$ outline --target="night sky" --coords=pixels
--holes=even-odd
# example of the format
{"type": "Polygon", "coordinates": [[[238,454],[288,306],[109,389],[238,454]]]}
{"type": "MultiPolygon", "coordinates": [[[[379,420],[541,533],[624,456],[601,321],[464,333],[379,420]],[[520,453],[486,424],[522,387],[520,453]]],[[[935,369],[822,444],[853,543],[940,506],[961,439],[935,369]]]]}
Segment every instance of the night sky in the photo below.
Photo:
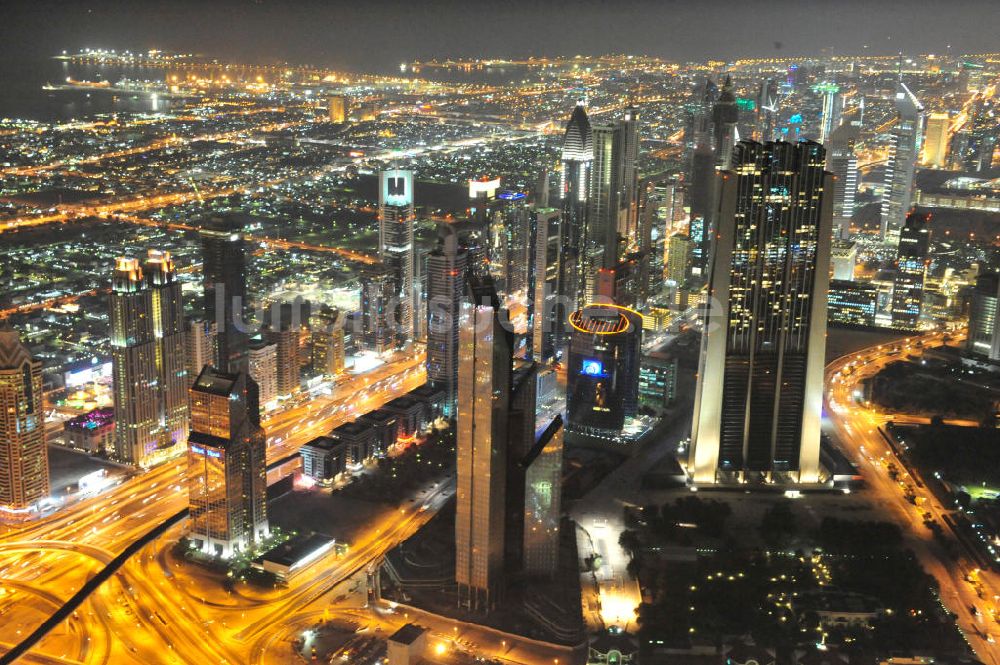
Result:
{"type": "Polygon", "coordinates": [[[778,54],[791,56],[830,53],[941,53],[950,43],[956,52],[1000,51],[1000,0],[775,0],[768,2],[749,0],[665,0],[658,2],[616,2],[595,0],[536,2],[498,0],[488,3],[441,0],[402,2],[371,0],[360,2],[285,2],[270,0],[231,2],[64,2],[16,0],[0,3],[0,54],[7,59],[52,55],[64,48],[98,47],[186,51],[243,61],[311,63],[362,70],[391,70],[402,61],[440,57],[628,53],[660,56],[676,61],[778,54]]]}

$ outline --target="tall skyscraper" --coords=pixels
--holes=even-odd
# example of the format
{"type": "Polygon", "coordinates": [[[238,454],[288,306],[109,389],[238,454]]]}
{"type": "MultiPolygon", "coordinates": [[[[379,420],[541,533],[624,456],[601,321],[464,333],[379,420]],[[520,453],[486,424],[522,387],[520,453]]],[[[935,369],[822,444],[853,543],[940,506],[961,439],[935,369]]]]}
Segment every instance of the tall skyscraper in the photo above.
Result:
{"type": "Polygon", "coordinates": [[[259,404],[265,412],[282,394],[279,390],[279,361],[278,344],[273,341],[262,341],[251,341],[248,347],[248,363],[250,376],[257,385],[259,404]]]}
{"type": "Polygon", "coordinates": [[[587,306],[570,315],[570,336],[567,366],[567,434],[579,441],[603,444],[620,444],[626,418],[635,416],[638,408],[638,389],[642,326],[642,316],[636,312],[621,306],[600,304],[587,306]]]}
{"type": "Polygon", "coordinates": [[[773,140],[776,126],[779,101],[779,85],[774,79],[768,78],[761,83],[756,102],[757,125],[754,139],[763,142],[773,140]]]}
{"type": "Polygon", "coordinates": [[[892,131],[888,162],[886,166],[884,186],[881,209],[881,236],[883,241],[896,236],[903,225],[907,214],[910,210],[916,163],[920,155],[924,131],[925,112],[923,106],[905,84],[899,81],[895,95],[896,121],[892,131]]]}
{"type": "Polygon", "coordinates": [[[311,362],[312,370],[315,374],[330,378],[336,377],[344,372],[345,364],[344,326],[341,313],[336,309],[324,305],[315,316],[315,321],[311,333],[311,362]]]}
{"type": "Polygon", "coordinates": [[[951,120],[949,114],[945,112],[939,112],[928,115],[926,129],[926,137],[924,143],[921,164],[939,169],[946,168],[948,161],[948,149],[950,141],[950,130],[951,120]]]}
{"type": "Polygon", "coordinates": [[[342,95],[337,95],[328,97],[328,120],[332,123],[344,123],[347,118],[347,111],[348,101],[346,97],[342,95]]]}
{"type": "Polygon", "coordinates": [[[214,322],[199,320],[189,320],[187,324],[187,331],[185,340],[186,352],[186,390],[199,374],[205,365],[217,366],[216,347],[216,327],[214,322]]]}
{"type": "Polygon", "coordinates": [[[413,171],[395,169],[379,173],[379,255],[382,261],[391,271],[394,281],[392,297],[396,302],[393,320],[398,345],[403,346],[414,339],[415,277],[415,255],[414,230],[415,212],[413,194],[413,171]]]}
{"type": "Polygon", "coordinates": [[[892,301],[892,322],[894,327],[917,330],[922,309],[924,282],[929,261],[930,235],[929,223],[930,215],[911,212],[900,232],[892,301]]]}
{"type": "Polygon", "coordinates": [[[115,416],[115,442],[113,456],[118,462],[146,467],[148,458],[160,448],[160,407],[157,364],[157,341],[154,335],[154,317],[152,295],[137,259],[118,258],[113,271],[112,288],[109,298],[111,346],[115,416]]]}
{"type": "Polygon", "coordinates": [[[813,87],[814,91],[822,96],[822,108],[820,122],[819,142],[825,145],[833,132],[840,126],[843,107],[843,100],[838,84],[830,82],[822,82],[813,87]]]}
{"type": "Polygon", "coordinates": [[[183,452],[189,428],[188,399],[189,378],[187,372],[186,343],[186,327],[183,310],[183,300],[175,266],[170,253],[150,249],[144,267],[144,277],[151,293],[152,321],[157,379],[157,401],[159,434],[160,440],[157,453],[146,461],[154,463],[183,452]]]}
{"type": "Polygon", "coordinates": [[[857,254],[857,243],[846,240],[837,240],[832,243],[831,250],[831,254],[832,280],[853,281],[856,264],[857,254]]]}
{"type": "Polygon", "coordinates": [[[638,116],[634,107],[629,107],[621,120],[614,124],[594,125],[591,132],[593,155],[585,229],[582,273],[585,279],[583,299],[589,301],[594,295],[596,286],[593,277],[598,268],[614,268],[626,250],[625,237],[634,235],[637,222],[638,190],[636,163],[638,155],[638,116]]]}
{"type": "Polygon", "coordinates": [[[566,267],[563,279],[567,294],[577,300],[583,280],[581,272],[587,221],[587,214],[593,157],[593,143],[591,126],[582,101],[575,108],[567,124],[563,139],[561,155],[560,195],[564,221],[562,230],[564,256],[573,260],[572,268],[566,267]]]}
{"type": "Polygon", "coordinates": [[[561,230],[562,212],[557,209],[538,209],[536,215],[533,265],[531,273],[531,289],[529,307],[532,335],[532,358],[538,362],[545,363],[556,358],[557,352],[561,349],[565,316],[564,303],[560,303],[560,267],[562,234],[561,230]]]}
{"type": "Polygon", "coordinates": [[[676,286],[686,283],[690,260],[691,241],[686,235],[676,234],[669,237],[666,246],[667,257],[665,263],[664,279],[676,286]]]}
{"type": "Polygon", "coordinates": [[[188,483],[190,518],[189,538],[205,553],[227,558],[238,552],[247,552],[269,533],[266,511],[266,444],[255,403],[257,399],[255,385],[251,396],[246,374],[221,372],[211,367],[205,367],[190,389],[191,411],[191,431],[188,441],[188,483]]]}
{"type": "Polygon", "coordinates": [[[29,350],[20,340],[17,333],[5,318],[0,323],[0,411],[3,415],[0,419],[0,513],[24,513],[30,511],[37,502],[49,494],[49,470],[42,396],[42,363],[31,357],[29,350]]]}
{"type": "Polygon", "coordinates": [[[971,299],[966,352],[978,358],[995,362],[1000,360],[1000,307],[1000,275],[995,272],[987,272],[978,275],[971,299]]]}
{"type": "Polygon", "coordinates": [[[551,578],[558,572],[561,508],[562,472],[564,446],[562,417],[558,414],[538,439],[533,448],[521,462],[525,476],[524,484],[525,490],[523,526],[523,571],[529,576],[551,578]]]}
{"type": "Polygon", "coordinates": [[[827,170],[833,174],[833,222],[835,231],[840,239],[847,240],[850,234],[850,225],[854,212],[858,181],[857,159],[854,148],[859,136],[860,128],[852,123],[846,123],[840,125],[831,132],[827,145],[827,170]]]}
{"type": "Polygon", "coordinates": [[[729,169],[732,162],[732,152],[737,139],[737,131],[736,127],[739,119],[739,110],[736,104],[736,99],[731,78],[728,74],[717,100],[712,109],[715,158],[716,167],[723,170],[729,169]]]}
{"type": "Polygon", "coordinates": [[[818,143],[773,143],[739,142],[734,153],[733,169],[723,176],[709,291],[711,297],[706,315],[694,413],[688,472],[696,484],[772,481],[811,483],[819,481],[819,446],[832,216],[832,176],[824,171],[825,153],[818,143]]]}
{"type": "Polygon", "coordinates": [[[692,261],[692,275],[703,279],[707,277],[709,256],[710,258],[712,219],[714,218],[717,182],[714,153],[709,142],[697,145],[693,152],[688,187],[690,207],[689,236],[692,243],[691,257],[692,261]]]}
{"type": "Polygon", "coordinates": [[[247,352],[248,336],[244,325],[248,308],[246,285],[247,279],[246,248],[242,234],[243,222],[237,215],[212,216],[200,231],[203,262],[204,305],[206,320],[216,325],[216,357],[219,369],[232,373],[247,372],[247,352]]]}
{"type": "Polygon", "coordinates": [[[363,271],[360,282],[360,297],[363,322],[363,347],[367,351],[380,355],[390,352],[396,347],[396,339],[393,309],[396,280],[391,268],[383,265],[363,271]]]}
{"type": "Polygon", "coordinates": [[[427,255],[427,284],[426,288],[427,308],[427,381],[446,394],[444,414],[450,417],[455,415],[457,395],[459,330],[459,304],[463,294],[468,265],[466,249],[459,246],[458,238],[453,228],[442,225],[439,229],[441,234],[437,247],[427,255]]]}
{"type": "Polygon", "coordinates": [[[471,300],[462,303],[459,330],[459,349],[457,437],[457,500],[455,529],[456,555],[456,576],[460,604],[474,610],[488,610],[496,604],[503,589],[505,517],[509,405],[511,386],[513,340],[501,317],[505,315],[491,284],[481,282],[473,276],[470,280],[469,296],[471,300]]]}

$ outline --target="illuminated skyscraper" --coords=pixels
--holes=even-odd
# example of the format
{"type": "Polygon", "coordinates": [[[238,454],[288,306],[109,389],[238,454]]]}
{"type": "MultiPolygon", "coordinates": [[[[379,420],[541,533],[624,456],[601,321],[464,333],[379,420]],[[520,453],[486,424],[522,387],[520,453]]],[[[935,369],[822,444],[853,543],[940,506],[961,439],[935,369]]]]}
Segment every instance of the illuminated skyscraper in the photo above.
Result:
{"type": "Polygon", "coordinates": [[[564,303],[559,303],[560,286],[561,230],[562,214],[559,209],[538,209],[536,215],[533,266],[531,274],[531,291],[529,303],[532,331],[532,358],[541,364],[554,359],[562,344],[563,330],[562,323],[565,319],[564,303]]]}
{"type": "Polygon", "coordinates": [[[344,323],[338,310],[328,307],[323,307],[315,316],[315,321],[311,333],[311,365],[314,373],[330,378],[338,376],[344,372],[345,364],[344,323]]]}
{"type": "Polygon", "coordinates": [[[216,327],[214,322],[199,320],[189,320],[187,324],[187,330],[185,342],[186,350],[186,390],[199,374],[205,365],[217,366],[216,349],[216,327]]]}
{"type": "Polygon", "coordinates": [[[718,99],[714,105],[712,111],[715,158],[716,167],[723,170],[729,169],[732,162],[732,153],[737,137],[737,131],[736,127],[739,119],[739,110],[737,105],[731,77],[727,75],[718,99]]]}
{"type": "Polygon", "coordinates": [[[966,344],[967,353],[985,360],[1000,361],[1000,307],[1000,276],[995,271],[979,274],[972,294],[970,306],[968,333],[966,344]]]}
{"type": "Polygon", "coordinates": [[[340,95],[328,97],[328,120],[332,123],[344,123],[347,118],[347,97],[340,95]]]}
{"type": "Polygon", "coordinates": [[[186,333],[181,286],[177,280],[176,269],[169,252],[149,250],[144,267],[144,277],[148,285],[151,296],[153,335],[155,342],[155,361],[157,376],[157,399],[159,434],[160,440],[157,451],[146,463],[155,463],[167,457],[181,454],[188,434],[188,398],[189,378],[187,372],[186,343],[186,333]]]}
{"type": "Polygon", "coordinates": [[[950,130],[951,120],[949,114],[944,112],[930,113],[927,119],[926,134],[921,161],[924,165],[940,169],[945,168],[948,162],[948,149],[950,141],[950,130]]]}
{"type": "Polygon", "coordinates": [[[576,440],[604,444],[621,444],[625,418],[635,416],[638,406],[638,390],[642,324],[642,316],[635,311],[615,305],[590,305],[570,314],[570,336],[567,366],[567,433],[576,440]]]}
{"type": "Polygon", "coordinates": [[[0,321],[0,415],[0,479],[0,513],[21,513],[29,511],[38,501],[49,495],[49,471],[42,397],[42,366],[40,361],[33,359],[7,320],[0,321]]]}
{"type": "Polygon", "coordinates": [[[591,131],[593,155],[585,232],[582,273],[585,279],[583,300],[589,301],[596,293],[595,273],[600,268],[613,268],[619,261],[625,250],[625,237],[630,234],[634,235],[637,221],[637,194],[638,190],[636,164],[638,153],[638,117],[635,109],[629,106],[622,120],[614,124],[593,126],[591,131]]]}
{"type": "Polygon", "coordinates": [[[489,610],[496,604],[502,591],[505,555],[505,493],[507,473],[508,425],[511,385],[513,340],[501,317],[505,315],[491,284],[481,282],[473,276],[470,280],[469,296],[471,300],[462,303],[459,330],[458,406],[456,443],[457,457],[457,499],[455,533],[456,551],[456,575],[460,604],[474,610],[489,610]]]}
{"type": "MultiPolygon", "coordinates": [[[[496,266],[503,287],[501,295],[510,296],[517,294],[526,296],[529,285],[532,256],[532,234],[534,209],[528,204],[528,198],[523,192],[504,191],[498,196],[501,200],[501,224],[505,241],[505,265],[496,266]]],[[[494,265],[500,263],[503,259],[491,259],[494,265]]]]}
{"type": "Polygon", "coordinates": [[[459,246],[458,238],[453,228],[443,225],[439,229],[441,233],[437,247],[427,255],[427,284],[426,288],[427,308],[427,376],[430,384],[446,393],[444,415],[450,417],[455,415],[457,392],[459,331],[459,304],[463,295],[467,269],[467,251],[459,246]]]}
{"type": "Polygon", "coordinates": [[[563,139],[561,154],[560,195],[564,218],[563,233],[564,253],[574,258],[574,267],[565,280],[568,294],[575,299],[579,297],[579,289],[582,282],[581,272],[583,265],[580,259],[583,252],[593,154],[593,143],[591,126],[582,101],[575,108],[567,124],[563,139]]]}
{"type": "Polygon", "coordinates": [[[257,400],[256,394],[250,395],[245,374],[231,374],[205,367],[190,389],[191,411],[191,431],[188,441],[188,483],[190,518],[189,538],[205,553],[228,558],[237,552],[246,552],[269,534],[266,511],[266,459],[265,434],[259,423],[259,416],[253,403],[257,400]]]}
{"type": "Polygon", "coordinates": [[[137,259],[117,258],[113,273],[111,294],[109,298],[111,347],[115,414],[115,442],[113,456],[119,462],[139,466],[146,466],[148,458],[160,448],[160,407],[157,366],[157,341],[154,334],[154,316],[152,295],[137,259]]]}
{"type": "Polygon", "coordinates": [[[690,260],[691,241],[686,235],[678,234],[669,237],[666,244],[667,250],[666,266],[663,278],[675,285],[683,285],[687,278],[690,260]]]}
{"type": "Polygon", "coordinates": [[[892,236],[896,236],[903,225],[907,214],[910,210],[916,163],[920,155],[924,131],[925,112],[923,106],[905,84],[899,81],[895,95],[896,121],[892,131],[888,162],[886,168],[881,210],[881,236],[884,241],[892,236]]]}
{"type": "Polygon", "coordinates": [[[822,95],[823,102],[820,121],[819,143],[826,145],[833,131],[840,127],[843,108],[843,100],[839,86],[831,82],[822,82],[813,87],[814,92],[822,95]]]}
{"type": "Polygon", "coordinates": [[[922,308],[924,282],[929,261],[930,235],[929,223],[930,215],[911,212],[900,232],[892,301],[892,322],[894,327],[906,329],[918,329],[922,308]]]}
{"type": "Polygon", "coordinates": [[[857,243],[846,240],[837,240],[832,243],[831,252],[832,279],[836,280],[851,281],[854,279],[854,274],[857,256],[857,243]]]}
{"type": "Polygon", "coordinates": [[[832,215],[832,176],[824,171],[825,153],[819,143],[773,143],[738,142],[731,170],[722,177],[716,247],[713,254],[709,287],[710,299],[703,336],[688,471],[695,483],[772,481],[813,483],[819,480],[819,447],[832,215]]]}
{"type": "Polygon", "coordinates": [[[363,272],[360,282],[360,296],[363,321],[363,347],[367,351],[380,355],[390,352],[396,347],[396,339],[393,312],[393,305],[397,302],[394,297],[396,280],[391,268],[384,266],[379,266],[363,272]]]}
{"type": "Polygon", "coordinates": [[[854,149],[859,136],[860,128],[850,122],[840,125],[831,132],[827,145],[827,170],[834,174],[833,189],[833,224],[839,238],[847,240],[850,233],[850,225],[854,212],[858,181],[857,160],[854,149]]]}
{"type": "Polygon", "coordinates": [[[526,575],[550,578],[558,572],[561,509],[562,471],[564,445],[562,417],[557,415],[539,438],[530,452],[521,462],[525,475],[525,489],[523,531],[523,569],[526,575]]]}
{"type": "Polygon", "coordinates": [[[403,346],[414,339],[414,326],[415,292],[414,286],[415,268],[413,177],[412,171],[395,169],[379,173],[379,257],[390,270],[394,280],[392,298],[396,301],[393,321],[398,345],[403,346]]]}
{"type": "Polygon", "coordinates": [[[283,393],[279,393],[279,377],[278,346],[276,342],[262,341],[251,341],[248,347],[248,363],[250,376],[257,385],[260,405],[266,411],[277,399],[283,393]]]}

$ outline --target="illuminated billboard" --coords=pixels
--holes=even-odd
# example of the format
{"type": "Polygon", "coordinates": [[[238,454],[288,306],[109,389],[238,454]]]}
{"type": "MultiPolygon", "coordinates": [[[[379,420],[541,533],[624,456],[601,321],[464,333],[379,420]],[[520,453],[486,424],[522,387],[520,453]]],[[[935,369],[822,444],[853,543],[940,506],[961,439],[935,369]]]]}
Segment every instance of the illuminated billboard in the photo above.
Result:
{"type": "Polygon", "coordinates": [[[469,181],[469,198],[475,199],[483,195],[488,199],[495,198],[500,187],[501,181],[499,177],[494,179],[473,179],[469,181]]]}
{"type": "Polygon", "coordinates": [[[407,206],[413,204],[413,171],[394,169],[380,172],[380,200],[384,205],[397,206],[407,206]]]}
{"type": "Polygon", "coordinates": [[[586,359],[582,361],[580,372],[582,375],[596,377],[603,377],[607,376],[601,361],[593,359],[586,359]]]}

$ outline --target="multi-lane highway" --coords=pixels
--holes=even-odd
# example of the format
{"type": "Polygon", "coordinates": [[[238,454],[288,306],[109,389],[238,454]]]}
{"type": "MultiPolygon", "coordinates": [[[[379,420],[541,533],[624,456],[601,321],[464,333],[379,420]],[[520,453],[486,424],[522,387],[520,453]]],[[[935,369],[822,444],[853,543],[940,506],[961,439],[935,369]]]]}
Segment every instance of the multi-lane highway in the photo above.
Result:
{"type": "MultiPolygon", "coordinates": [[[[924,513],[928,512],[944,530],[946,537],[957,538],[948,528],[943,516],[950,511],[916,483],[910,485],[916,492],[915,503],[906,498],[905,485],[890,476],[889,462],[899,469],[905,468],[879,431],[892,416],[869,409],[856,397],[861,381],[876,374],[889,363],[900,359],[901,355],[922,353],[920,349],[943,345],[946,338],[942,332],[869,347],[837,359],[827,366],[826,376],[827,384],[826,409],[833,434],[845,452],[858,466],[875,501],[902,527],[907,545],[914,551],[924,568],[937,579],[941,599],[947,608],[958,616],[958,625],[980,659],[988,663],[1000,663],[1000,650],[994,640],[1000,629],[990,617],[992,607],[986,607],[973,586],[964,579],[971,566],[961,561],[955,561],[935,539],[932,532],[924,523],[924,513]],[[978,617],[970,612],[971,607],[977,607],[978,617]]],[[[993,572],[980,572],[979,576],[991,600],[1000,586],[993,572]]]]}

